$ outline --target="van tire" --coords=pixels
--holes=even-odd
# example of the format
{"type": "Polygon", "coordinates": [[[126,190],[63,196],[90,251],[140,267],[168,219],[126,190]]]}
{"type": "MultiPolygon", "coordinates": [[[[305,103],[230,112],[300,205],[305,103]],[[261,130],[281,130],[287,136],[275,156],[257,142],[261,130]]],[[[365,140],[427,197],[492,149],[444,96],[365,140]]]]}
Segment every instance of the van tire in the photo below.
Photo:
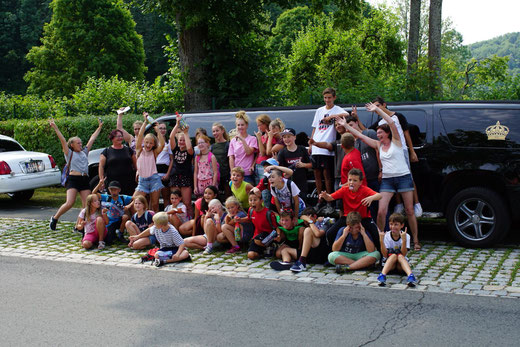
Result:
{"type": "Polygon", "coordinates": [[[461,245],[468,247],[488,247],[502,240],[506,235],[510,227],[511,219],[507,205],[498,193],[492,190],[481,187],[473,187],[460,190],[450,201],[447,207],[447,222],[450,233],[461,245]]]}

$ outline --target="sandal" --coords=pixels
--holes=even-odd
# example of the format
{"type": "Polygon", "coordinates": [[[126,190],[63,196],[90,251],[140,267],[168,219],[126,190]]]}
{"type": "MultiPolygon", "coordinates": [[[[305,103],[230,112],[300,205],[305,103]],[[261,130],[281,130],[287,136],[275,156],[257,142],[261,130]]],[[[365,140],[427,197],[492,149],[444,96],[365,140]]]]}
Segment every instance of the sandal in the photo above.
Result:
{"type": "Polygon", "coordinates": [[[420,251],[422,247],[420,243],[418,242],[416,243],[414,243],[414,251],[420,251]]]}

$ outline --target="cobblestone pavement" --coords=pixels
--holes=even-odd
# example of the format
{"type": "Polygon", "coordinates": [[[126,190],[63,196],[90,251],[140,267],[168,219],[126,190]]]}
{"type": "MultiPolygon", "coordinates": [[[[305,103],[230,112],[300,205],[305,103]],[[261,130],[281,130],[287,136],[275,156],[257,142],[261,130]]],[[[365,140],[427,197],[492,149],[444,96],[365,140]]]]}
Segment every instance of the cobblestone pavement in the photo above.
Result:
{"type": "MultiPolygon", "coordinates": [[[[80,237],[72,233],[73,222],[60,222],[56,231],[49,231],[47,221],[22,219],[0,218],[0,256],[11,256],[81,263],[144,268],[156,271],[173,271],[244,278],[257,278],[334,285],[379,287],[376,278],[379,271],[357,271],[341,275],[336,274],[333,267],[325,267],[321,265],[308,265],[307,271],[295,274],[290,271],[273,271],[268,264],[274,259],[266,259],[255,261],[248,260],[245,252],[232,255],[224,254],[225,248],[210,255],[202,255],[201,251],[190,251],[193,261],[169,265],[159,268],[140,263],[140,258],[146,251],[134,251],[121,244],[115,244],[103,250],[83,250],[80,244],[80,237]]],[[[407,288],[405,276],[389,275],[386,287],[380,290],[409,290],[485,296],[519,298],[520,294],[520,249],[514,246],[491,249],[466,249],[453,244],[442,242],[426,242],[420,252],[409,252],[410,263],[419,283],[416,288],[407,288]]]]}

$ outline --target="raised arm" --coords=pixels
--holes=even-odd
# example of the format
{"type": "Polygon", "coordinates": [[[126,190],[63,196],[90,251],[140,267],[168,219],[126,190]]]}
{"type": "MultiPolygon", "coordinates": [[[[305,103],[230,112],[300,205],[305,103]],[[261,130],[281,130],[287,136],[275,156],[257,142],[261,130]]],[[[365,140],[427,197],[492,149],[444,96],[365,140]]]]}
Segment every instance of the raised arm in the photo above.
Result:
{"type": "Polygon", "coordinates": [[[185,139],[186,147],[188,154],[193,155],[194,153],[193,147],[191,141],[189,134],[189,127],[187,124],[184,130],[183,129],[183,134],[185,139]]]}
{"type": "Polygon", "coordinates": [[[376,106],[372,103],[368,103],[367,105],[366,103],[366,109],[371,112],[375,112],[385,120],[388,124],[391,130],[392,136],[392,142],[400,147],[402,147],[402,145],[399,133],[397,128],[393,119],[382,110],[378,107],[376,106]]]}
{"type": "Polygon", "coordinates": [[[348,131],[357,138],[361,139],[364,142],[369,146],[377,150],[378,150],[379,146],[379,141],[373,139],[365,135],[364,135],[359,131],[348,125],[345,119],[343,118],[338,118],[336,122],[341,125],[344,126],[347,131],[348,131]]]}
{"type": "Polygon", "coordinates": [[[145,133],[147,120],[148,114],[147,112],[143,112],[143,116],[144,120],[140,130],[137,137],[136,144],[136,156],[138,157],[140,154],[142,150],[144,134],[145,133]]]}
{"type": "Polygon", "coordinates": [[[163,149],[165,145],[165,139],[161,131],[159,131],[158,127],[158,123],[155,123],[154,129],[157,135],[159,142],[158,146],[156,147],[154,151],[155,157],[156,157],[160,154],[163,149]]]}
{"type": "Polygon", "coordinates": [[[97,138],[100,133],[102,128],[103,122],[99,117],[98,119],[98,127],[91,136],[88,141],[86,146],[88,150],[89,151],[90,151],[94,142],[97,138]]]}
{"type": "MultiPolygon", "coordinates": [[[[120,130],[122,132],[124,141],[128,143],[132,142],[133,136],[124,129],[123,126],[122,118],[124,113],[118,113],[116,123],[116,129],[120,130]]],[[[121,111],[126,108],[124,107],[123,107],[119,109],[121,111]]]]}
{"type": "Polygon", "coordinates": [[[60,130],[58,128],[53,119],[51,119],[50,121],[49,119],[49,124],[53,129],[55,132],[57,136],[60,141],[62,148],[63,153],[67,156],[69,151],[69,149],[67,145],[67,142],[65,138],[62,134],[60,130]]]}

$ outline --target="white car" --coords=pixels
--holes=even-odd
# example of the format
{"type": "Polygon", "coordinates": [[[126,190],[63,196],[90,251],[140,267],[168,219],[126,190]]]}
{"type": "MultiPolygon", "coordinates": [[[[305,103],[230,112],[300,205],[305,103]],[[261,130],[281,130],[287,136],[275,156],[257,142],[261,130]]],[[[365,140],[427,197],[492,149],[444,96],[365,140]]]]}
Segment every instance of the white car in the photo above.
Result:
{"type": "Polygon", "coordinates": [[[27,151],[15,140],[11,137],[0,135],[0,193],[6,193],[12,198],[16,200],[29,200],[34,193],[34,189],[43,187],[59,185],[61,181],[61,173],[52,156],[45,153],[27,151]]]}

